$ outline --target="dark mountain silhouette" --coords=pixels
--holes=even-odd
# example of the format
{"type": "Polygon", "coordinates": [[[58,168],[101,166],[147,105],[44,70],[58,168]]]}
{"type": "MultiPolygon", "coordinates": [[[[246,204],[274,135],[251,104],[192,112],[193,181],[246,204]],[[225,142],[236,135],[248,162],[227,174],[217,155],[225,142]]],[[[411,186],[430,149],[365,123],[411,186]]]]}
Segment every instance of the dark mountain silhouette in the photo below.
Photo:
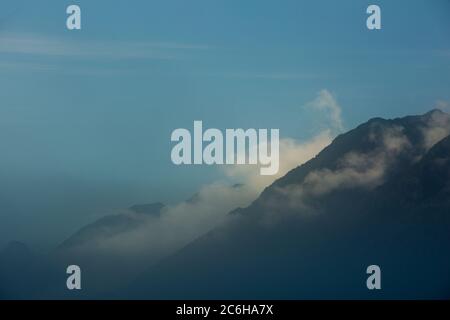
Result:
{"type": "MultiPolygon", "coordinates": [[[[52,253],[41,259],[41,263],[35,270],[42,278],[51,279],[42,285],[43,289],[32,292],[32,296],[51,298],[71,298],[98,297],[104,295],[113,288],[121,287],[126,284],[141,271],[140,265],[147,263],[145,252],[138,255],[131,255],[133,259],[124,258],[124,253],[119,254],[113,247],[104,245],[105,240],[114,241],[122,235],[133,233],[159,217],[165,205],[158,202],[154,203],[133,205],[123,213],[107,215],[90,224],[83,227],[67,239],[52,253]],[[83,273],[83,281],[90,284],[80,292],[69,292],[65,287],[65,279],[67,275],[63,271],[71,264],[79,265],[84,270],[90,271],[83,273]]],[[[129,247],[127,251],[135,250],[135,248],[129,247]]]]}
{"type": "Polygon", "coordinates": [[[434,110],[424,115],[388,120],[376,118],[337,138],[315,158],[293,170],[270,186],[247,208],[235,210],[228,223],[208,233],[150,269],[135,281],[126,294],[136,298],[222,299],[235,298],[253,299],[338,298],[450,298],[450,165],[450,116],[438,110],[434,110]],[[380,265],[382,273],[382,291],[369,291],[366,286],[366,268],[373,264],[380,265]]]}
{"type": "MultiPolygon", "coordinates": [[[[267,187],[249,207],[232,210],[225,223],[192,242],[174,254],[156,261],[145,256],[145,242],[142,248],[130,247],[137,241],[117,244],[125,238],[115,236],[133,232],[153,219],[158,219],[165,207],[159,203],[133,206],[125,213],[106,216],[81,229],[63,243],[54,253],[37,258],[21,243],[12,243],[0,255],[0,298],[71,298],[214,299],[241,298],[245,299],[378,298],[450,298],[450,116],[436,109],[423,115],[387,120],[379,118],[373,119],[338,137],[314,158],[293,170],[267,187]],[[66,266],[76,263],[83,269],[83,291],[70,293],[65,287],[66,266]],[[372,264],[380,265],[382,274],[382,291],[369,291],[366,287],[366,268],[372,264]],[[128,255],[130,250],[137,250],[138,255],[128,255]]],[[[197,194],[185,202],[191,205],[199,200],[197,194]]]]}

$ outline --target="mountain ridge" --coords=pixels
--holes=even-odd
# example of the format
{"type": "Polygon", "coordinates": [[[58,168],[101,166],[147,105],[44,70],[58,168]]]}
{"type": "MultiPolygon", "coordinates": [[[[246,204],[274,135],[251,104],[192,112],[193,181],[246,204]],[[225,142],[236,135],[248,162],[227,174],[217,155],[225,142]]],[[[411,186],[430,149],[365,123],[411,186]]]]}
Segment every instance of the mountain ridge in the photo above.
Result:
{"type": "MultiPolygon", "coordinates": [[[[450,171],[449,116],[441,111],[433,110],[421,116],[412,116],[390,120],[375,118],[338,137],[312,160],[294,169],[267,187],[251,205],[237,210],[227,225],[219,227],[196,240],[150,269],[136,280],[128,293],[134,297],[147,298],[231,298],[235,299],[260,298],[398,298],[425,298],[448,297],[450,293],[450,281],[447,270],[450,266],[450,225],[448,200],[437,198],[431,205],[412,203],[403,193],[416,192],[425,182],[417,168],[425,167],[436,152],[443,159],[442,172],[450,171]],[[369,292],[365,287],[365,267],[375,262],[381,264],[391,285],[380,294],[369,292]],[[294,207],[286,204],[293,195],[295,201],[306,193],[308,197],[294,207]],[[413,274],[427,274],[412,284],[405,282],[413,274]],[[336,182],[333,188],[323,188],[321,182],[336,182]],[[312,177],[314,172],[324,173],[315,181],[312,177]],[[409,185],[408,178],[419,182],[409,185]],[[176,269],[183,263],[183,273],[176,269]],[[409,212],[415,204],[416,212],[409,212]],[[435,123],[441,124],[436,132],[435,123]],[[396,203],[397,198],[406,203],[396,203]],[[434,136],[433,144],[428,135],[434,136]],[[330,275],[327,265],[333,270],[330,275]]],[[[434,195],[448,187],[448,174],[434,192],[434,195]]]]}

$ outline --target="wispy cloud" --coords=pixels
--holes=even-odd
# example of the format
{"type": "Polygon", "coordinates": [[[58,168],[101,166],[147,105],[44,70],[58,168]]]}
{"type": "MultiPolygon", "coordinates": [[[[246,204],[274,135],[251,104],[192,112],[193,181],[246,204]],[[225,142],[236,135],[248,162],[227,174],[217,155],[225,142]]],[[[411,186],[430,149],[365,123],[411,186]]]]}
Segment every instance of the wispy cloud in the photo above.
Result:
{"type": "Polygon", "coordinates": [[[450,49],[440,49],[438,50],[434,50],[434,54],[437,56],[442,57],[450,57],[450,49]]]}
{"type": "Polygon", "coordinates": [[[0,53],[41,56],[49,56],[72,57],[90,59],[152,59],[178,59],[183,58],[186,51],[201,50],[209,49],[208,45],[171,42],[122,41],[101,41],[85,40],[83,41],[44,36],[37,34],[21,34],[0,34],[0,53]]]}
{"type": "Polygon", "coordinates": [[[329,119],[331,123],[332,128],[339,132],[343,131],[344,127],[341,114],[342,114],[342,110],[336,99],[334,95],[327,90],[323,89],[319,91],[316,98],[310,102],[306,104],[306,107],[309,108],[324,112],[329,119]]]}
{"type": "Polygon", "coordinates": [[[337,165],[335,169],[325,168],[319,169],[309,172],[305,178],[299,183],[275,188],[275,193],[269,198],[265,200],[265,204],[269,210],[267,212],[278,212],[294,210],[295,213],[299,210],[304,214],[316,214],[318,213],[313,203],[322,196],[330,193],[336,190],[340,190],[357,187],[363,189],[371,190],[383,183],[387,169],[394,164],[399,155],[410,150],[411,144],[404,132],[404,128],[400,126],[385,127],[381,130],[372,129],[370,136],[373,143],[377,145],[374,149],[367,152],[353,151],[347,153],[337,159],[337,165]]]}
{"type": "Polygon", "coordinates": [[[371,144],[373,148],[350,151],[335,159],[337,165],[330,167],[324,167],[311,171],[298,183],[275,187],[274,192],[269,198],[263,200],[269,214],[275,212],[300,212],[304,214],[318,214],[316,202],[321,201],[321,197],[335,191],[354,188],[372,190],[383,183],[390,169],[400,164],[399,159],[403,159],[405,155],[411,155],[414,149],[421,145],[421,153],[416,157],[415,161],[419,160],[432,146],[446,137],[450,134],[450,115],[440,112],[433,112],[419,128],[422,135],[419,139],[415,136],[413,143],[410,138],[415,135],[408,133],[404,126],[390,123],[380,125],[375,123],[368,127],[369,131],[366,141],[371,144]]]}
{"type": "Polygon", "coordinates": [[[331,130],[326,129],[310,139],[305,141],[300,141],[290,138],[282,138],[280,141],[280,159],[279,170],[277,174],[272,176],[264,176],[259,174],[260,170],[260,166],[250,165],[237,165],[225,166],[224,169],[227,176],[237,182],[250,187],[254,190],[253,194],[256,195],[260,193],[263,189],[272,183],[278,178],[285,175],[290,170],[306,162],[315,156],[324,148],[332,142],[333,137],[331,134],[331,130]]]}
{"type": "Polygon", "coordinates": [[[450,112],[450,103],[449,101],[441,100],[437,100],[434,107],[435,108],[439,109],[443,111],[450,112]]]}
{"type": "Polygon", "coordinates": [[[261,73],[255,72],[229,72],[225,73],[222,73],[219,75],[228,78],[250,79],[273,80],[303,80],[318,79],[323,77],[317,74],[303,73],[278,72],[259,72],[261,73]]]}
{"type": "Polygon", "coordinates": [[[37,62],[27,61],[3,60],[5,61],[0,62],[0,71],[9,71],[29,73],[31,72],[36,73],[47,73],[60,74],[72,76],[119,76],[135,74],[141,70],[134,68],[126,68],[97,65],[95,67],[87,66],[69,66],[61,67],[61,64],[49,61],[41,61],[37,62]]]}
{"type": "MultiPolygon", "coordinates": [[[[450,134],[450,118],[447,113],[435,112],[430,115],[428,120],[422,128],[422,132],[424,139],[424,146],[427,150],[435,144],[450,134]]],[[[443,110],[446,110],[450,105],[448,102],[442,101],[438,101],[436,104],[436,108],[443,110]]]]}
{"type": "Polygon", "coordinates": [[[118,255],[124,255],[127,259],[136,258],[143,258],[155,261],[181,247],[225,221],[232,218],[228,213],[235,208],[247,206],[256,199],[263,189],[290,170],[306,162],[315,156],[332,141],[331,129],[327,129],[307,141],[300,141],[290,138],[283,138],[280,142],[280,170],[276,176],[261,176],[258,166],[246,165],[231,165],[223,168],[225,176],[220,180],[204,186],[192,199],[168,206],[163,210],[159,218],[150,218],[142,227],[130,232],[122,233],[105,238],[100,238],[74,249],[81,252],[108,252],[118,255]]]}

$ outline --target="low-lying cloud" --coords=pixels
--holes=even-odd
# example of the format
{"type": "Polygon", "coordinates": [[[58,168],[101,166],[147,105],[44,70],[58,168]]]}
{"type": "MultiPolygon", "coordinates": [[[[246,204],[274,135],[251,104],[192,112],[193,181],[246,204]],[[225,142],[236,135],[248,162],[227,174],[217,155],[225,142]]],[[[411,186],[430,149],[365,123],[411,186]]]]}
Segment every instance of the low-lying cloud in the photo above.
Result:
{"type": "Polygon", "coordinates": [[[416,150],[405,131],[404,126],[387,124],[382,126],[372,126],[368,136],[369,142],[375,147],[366,152],[358,152],[352,151],[343,155],[340,159],[336,159],[337,163],[336,168],[323,168],[310,172],[300,183],[276,188],[275,196],[265,200],[269,212],[291,211],[307,213],[318,213],[310,204],[311,200],[328,194],[336,190],[355,188],[371,190],[384,183],[387,173],[401,155],[407,153],[416,156],[410,161],[419,161],[424,154],[435,144],[450,134],[450,115],[437,111],[429,114],[419,129],[422,136],[416,146],[416,150]]]}
{"type": "MultiPolygon", "coordinates": [[[[228,213],[236,208],[248,206],[256,199],[263,189],[292,169],[306,162],[315,156],[325,147],[330,144],[333,138],[332,133],[336,127],[324,130],[307,141],[300,141],[290,138],[281,138],[280,143],[280,168],[278,174],[274,176],[260,176],[258,165],[240,165],[224,166],[224,179],[205,186],[190,200],[167,206],[162,209],[160,216],[150,216],[141,221],[141,226],[129,231],[94,239],[78,247],[71,248],[72,252],[76,252],[82,254],[99,252],[145,260],[146,263],[157,260],[173,252],[222,223],[229,217],[228,213]]],[[[322,112],[332,112],[331,118],[336,126],[343,126],[340,117],[340,108],[335,99],[327,90],[321,90],[315,101],[321,107],[315,110],[322,112]]],[[[136,213],[128,212],[123,214],[132,215],[136,213]]]]}
{"type": "MultiPolygon", "coordinates": [[[[425,149],[429,149],[435,144],[450,134],[450,118],[448,114],[441,112],[433,112],[426,123],[422,128],[422,131],[424,139],[424,145],[425,149]]],[[[438,101],[435,106],[442,110],[446,110],[450,105],[443,101],[438,101]]]]}
{"type": "Polygon", "coordinates": [[[268,206],[277,209],[295,210],[310,213],[314,211],[308,206],[308,201],[332,192],[337,189],[352,188],[357,187],[371,189],[383,183],[386,171],[399,154],[411,147],[411,143],[403,132],[403,128],[399,126],[387,128],[379,135],[370,135],[371,139],[381,141],[380,145],[372,151],[366,153],[362,152],[350,152],[344,155],[341,159],[337,159],[337,166],[335,169],[325,168],[316,170],[309,173],[300,184],[290,185],[283,187],[277,187],[276,192],[277,196],[281,196],[282,201],[276,201],[272,199],[267,200],[268,206]]]}

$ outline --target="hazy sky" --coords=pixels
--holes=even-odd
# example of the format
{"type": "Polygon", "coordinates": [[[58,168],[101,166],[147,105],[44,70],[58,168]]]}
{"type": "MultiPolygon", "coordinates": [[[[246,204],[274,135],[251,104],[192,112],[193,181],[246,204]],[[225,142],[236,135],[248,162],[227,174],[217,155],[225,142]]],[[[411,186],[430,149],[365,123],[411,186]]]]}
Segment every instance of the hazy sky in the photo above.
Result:
{"type": "Polygon", "coordinates": [[[261,1],[223,0],[181,1],[105,1],[46,1],[0,0],[0,245],[10,239],[47,243],[61,240],[71,232],[101,215],[139,202],[176,201],[192,194],[202,185],[222,177],[222,171],[216,167],[175,167],[170,160],[170,133],[178,127],[192,128],[193,120],[202,120],[205,127],[228,128],[279,128],[281,137],[308,139],[322,129],[322,118],[302,107],[325,88],[334,95],[342,109],[345,127],[350,128],[375,116],[388,118],[425,112],[437,105],[445,107],[450,100],[450,1],[261,1]],[[82,31],[67,31],[65,23],[67,5],[76,3],[82,8],[82,31]],[[382,31],[369,31],[366,27],[366,7],[373,3],[380,5],[382,12],[382,31]]]}

